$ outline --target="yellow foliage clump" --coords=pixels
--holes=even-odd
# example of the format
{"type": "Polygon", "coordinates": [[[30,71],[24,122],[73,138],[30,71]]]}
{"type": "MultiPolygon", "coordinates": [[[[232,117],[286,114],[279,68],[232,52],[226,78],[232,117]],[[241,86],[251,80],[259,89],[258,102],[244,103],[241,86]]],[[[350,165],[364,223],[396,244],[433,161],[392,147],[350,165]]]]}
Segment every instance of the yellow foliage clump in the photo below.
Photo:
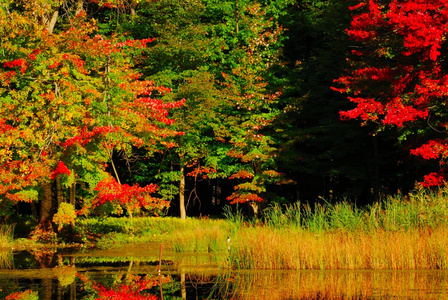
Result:
{"type": "Polygon", "coordinates": [[[76,216],[75,207],[71,204],[63,202],[59,206],[58,211],[53,217],[53,221],[57,226],[58,224],[58,230],[61,230],[64,226],[69,225],[72,227],[74,226],[76,216]]]}

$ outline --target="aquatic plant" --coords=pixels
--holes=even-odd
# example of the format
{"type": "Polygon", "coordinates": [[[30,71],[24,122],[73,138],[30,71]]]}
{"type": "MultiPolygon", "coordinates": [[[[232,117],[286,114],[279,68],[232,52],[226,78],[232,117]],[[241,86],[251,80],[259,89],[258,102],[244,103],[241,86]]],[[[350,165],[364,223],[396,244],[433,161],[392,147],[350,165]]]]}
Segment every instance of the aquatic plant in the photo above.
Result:
{"type": "Polygon", "coordinates": [[[173,249],[177,252],[185,252],[189,251],[194,252],[206,252],[210,253],[225,252],[227,245],[227,237],[228,231],[223,227],[221,227],[216,224],[210,223],[209,226],[200,226],[193,230],[183,230],[177,231],[172,234],[171,242],[173,249]]]}
{"type": "Polygon", "coordinates": [[[407,195],[399,194],[388,198],[382,202],[361,208],[346,201],[331,203],[324,201],[312,205],[299,203],[289,206],[272,205],[264,211],[262,226],[247,226],[236,231],[232,239],[232,247],[227,261],[229,266],[238,269],[411,269],[448,269],[448,263],[448,233],[447,229],[448,217],[447,188],[433,191],[419,190],[407,195]]]}

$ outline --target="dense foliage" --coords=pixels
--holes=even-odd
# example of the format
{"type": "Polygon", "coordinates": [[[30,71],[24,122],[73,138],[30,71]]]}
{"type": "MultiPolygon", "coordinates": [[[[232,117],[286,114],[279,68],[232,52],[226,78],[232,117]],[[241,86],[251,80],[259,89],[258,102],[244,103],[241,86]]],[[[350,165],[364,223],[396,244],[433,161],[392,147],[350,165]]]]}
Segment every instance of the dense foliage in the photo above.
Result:
{"type": "Polygon", "coordinates": [[[336,81],[344,87],[335,90],[350,94],[349,100],[356,104],[355,108],[341,112],[341,116],[345,119],[360,118],[363,122],[372,121],[381,126],[396,126],[402,130],[401,138],[405,139],[417,134],[424,144],[413,148],[411,153],[426,159],[440,159],[439,170],[424,177],[423,186],[442,185],[444,181],[445,161],[447,156],[446,135],[446,116],[445,109],[447,92],[446,85],[448,78],[446,71],[446,45],[445,41],[447,32],[446,21],[448,9],[446,1],[362,1],[350,8],[355,14],[347,33],[359,46],[351,51],[350,74],[341,77],[336,81]]]}
{"type": "Polygon", "coordinates": [[[170,205],[170,212],[177,215],[218,213],[224,204],[247,203],[255,215],[268,202],[314,201],[321,196],[331,201],[345,196],[354,201],[368,203],[396,190],[410,190],[432,166],[440,169],[424,177],[423,186],[441,185],[444,181],[444,162],[448,152],[445,138],[446,124],[444,110],[447,80],[445,59],[446,1],[303,1],[299,0],[233,1],[200,0],[112,1],[3,1],[0,6],[0,180],[0,215],[9,216],[14,210],[33,215],[42,222],[51,220],[62,230],[73,226],[77,214],[112,214],[116,215],[163,214],[170,205]],[[364,126],[341,119],[361,118],[364,126]],[[347,93],[355,108],[338,92],[347,93]],[[427,163],[427,159],[440,159],[439,165],[427,163]]]}

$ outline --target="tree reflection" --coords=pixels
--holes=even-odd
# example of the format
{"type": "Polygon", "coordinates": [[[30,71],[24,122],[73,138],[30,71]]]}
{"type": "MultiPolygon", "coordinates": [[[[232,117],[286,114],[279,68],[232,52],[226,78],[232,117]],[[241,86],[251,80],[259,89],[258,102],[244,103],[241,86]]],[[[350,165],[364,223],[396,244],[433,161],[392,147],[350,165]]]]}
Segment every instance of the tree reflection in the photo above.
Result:
{"type": "Polygon", "coordinates": [[[38,293],[35,291],[30,290],[26,290],[22,292],[16,292],[6,296],[5,300],[38,300],[38,293]]]}
{"type": "MultiPolygon", "coordinates": [[[[51,299],[68,299],[72,300],[79,299],[89,299],[104,300],[108,299],[121,300],[129,299],[142,300],[148,300],[163,299],[163,294],[155,295],[155,289],[160,285],[165,284],[171,281],[171,277],[162,275],[150,275],[146,276],[130,275],[115,277],[112,281],[107,277],[98,278],[101,283],[97,282],[94,278],[98,274],[92,273],[81,274],[76,272],[73,276],[74,266],[61,266],[53,269],[54,274],[58,276],[58,281],[50,277],[40,278],[37,290],[28,289],[24,291],[16,291],[21,288],[19,285],[10,286],[10,294],[5,296],[4,300],[28,300],[51,299]]],[[[4,284],[1,283],[0,290],[4,284]]],[[[16,285],[19,282],[15,281],[16,285]]]]}
{"type": "Polygon", "coordinates": [[[119,300],[123,299],[152,300],[158,299],[160,297],[149,292],[154,287],[171,281],[171,277],[162,275],[156,276],[143,276],[131,275],[127,274],[124,278],[123,282],[117,281],[108,286],[102,285],[83,275],[78,275],[78,278],[88,286],[90,286],[93,293],[96,298],[94,299],[115,299],[119,300]]]}

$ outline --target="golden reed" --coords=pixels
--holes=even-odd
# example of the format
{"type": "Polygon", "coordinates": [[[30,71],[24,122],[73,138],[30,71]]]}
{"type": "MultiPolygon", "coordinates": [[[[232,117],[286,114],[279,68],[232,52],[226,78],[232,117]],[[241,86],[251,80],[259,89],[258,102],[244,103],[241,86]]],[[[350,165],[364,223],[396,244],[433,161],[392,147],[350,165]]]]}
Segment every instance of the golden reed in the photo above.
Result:
{"type": "Polygon", "coordinates": [[[234,238],[229,256],[229,263],[233,268],[242,269],[290,269],[301,270],[305,269],[334,270],[338,269],[357,270],[361,269],[380,270],[444,269],[448,269],[448,230],[442,228],[436,229],[413,229],[405,231],[388,231],[380,229],[372,231],[338,232],[325,231],[318,233],[298,229],[278,229],[270,227],[248,227],[242,229],[234,238]]]}

